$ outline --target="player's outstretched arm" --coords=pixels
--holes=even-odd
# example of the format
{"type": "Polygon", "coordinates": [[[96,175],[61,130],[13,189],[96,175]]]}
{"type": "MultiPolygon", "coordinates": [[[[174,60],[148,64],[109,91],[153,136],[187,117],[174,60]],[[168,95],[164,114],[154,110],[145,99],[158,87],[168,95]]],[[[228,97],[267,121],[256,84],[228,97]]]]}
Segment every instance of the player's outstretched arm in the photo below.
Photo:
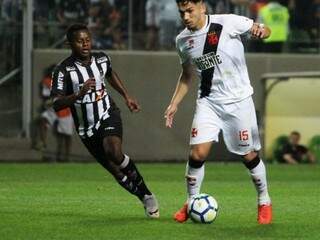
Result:
{"type": "Polygon", "coordinates": [[[270,36],[271,32],[270,28],[268,27],[263,24],[257,23],[253,23],[253,25],[250,30],[251,35],[255,38],[262,39],[268,38],[270,36]]]}
{"type": "Polygon", "coordinates": [[[61,95],[53,96],[53,107],[55,111],[58,111],[65,108],[70,107],[79,99],[81,99],[90,89],[95,87],[95,83],[96,84],[94,79],[88,79],[83,85],[79,92],[75,93],[71,95],[65,96],[61,95]]]}
{"type": "Polygon", "coordinates": [[[128,107],[131,112],[138,112],[142,109],[141,108],[139,104],[136,99],[132,98],[128,93],[123,83],[116,72],[114,71],[112,71],[111,76],[107,79],[110,84],[116,91],[122,95],[126,102],[127,107],[128,107]]]}
{"type": "Polygon", "coordinates": [[[188,63],[182,65],[182,72],[179,77],[177,85],[171,101],[165,112],[165,116],[166,122],[165,121],[166,127],[171,128],[173,123],[173,120],[174,116],[178,109],[179,104],[187,93],[191,82],[192,80],[192,66],[188,63]]]}

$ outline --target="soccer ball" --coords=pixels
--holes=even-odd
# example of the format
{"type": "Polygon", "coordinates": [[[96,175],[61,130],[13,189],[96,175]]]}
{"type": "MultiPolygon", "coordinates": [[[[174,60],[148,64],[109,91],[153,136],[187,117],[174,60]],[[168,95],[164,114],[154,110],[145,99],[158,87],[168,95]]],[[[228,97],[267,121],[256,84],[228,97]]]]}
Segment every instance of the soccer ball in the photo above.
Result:
{"type": "Polygon", "coordinates": [[[215,219],[217,215],[218,208],[218,204],[216,200],[211,196],[207,194],[203,193],[195,196],[189,201],[188,206],[188,213],[190,217],[194,222],[201,223],[212,223],[215,219]]]}

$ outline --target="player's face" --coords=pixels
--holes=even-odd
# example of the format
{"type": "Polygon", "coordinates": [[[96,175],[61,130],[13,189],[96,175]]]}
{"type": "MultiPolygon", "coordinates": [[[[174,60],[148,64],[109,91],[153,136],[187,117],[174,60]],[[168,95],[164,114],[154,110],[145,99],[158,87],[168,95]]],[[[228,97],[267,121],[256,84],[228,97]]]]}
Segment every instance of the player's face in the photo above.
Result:
{"type": "Polygon", "coordinates": [[[204,26],[205,22],[205,15],[206,9],[204,3],[202,2],[195,3],[191,2],[180,2],[178,5],[180,16],[184,24],[188,29],[193,31],[201,29],[204,26]]]}
{"type": "Polygon", "coordinates": [[[71,43],[71,47],[74,55],[78,58],[84,60],[90,59],[91,51],[91,36],[89,32],[85,30],[80,30],[76,32],[75,32],[73,40],[71,43]]]}
{"type": "Polygon", "coordinates": [[[289,138],[291,144],[294,145],[298,145],[300,140],[300,136],[296,134],[291,134],[290,136],[290,140],[289,138]]]}

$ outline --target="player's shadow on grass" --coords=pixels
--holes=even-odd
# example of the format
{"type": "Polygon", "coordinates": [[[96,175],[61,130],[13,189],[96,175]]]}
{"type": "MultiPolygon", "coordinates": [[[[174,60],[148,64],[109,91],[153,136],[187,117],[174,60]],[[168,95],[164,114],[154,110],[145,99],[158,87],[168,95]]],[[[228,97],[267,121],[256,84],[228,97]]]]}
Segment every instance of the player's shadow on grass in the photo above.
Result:
{"type": "Polygon", "coordinates": [[[42,211],[38,211],[34,209],[24,209],[22,210],[0,210],[0,214],[7,215],[5,214],[12,215],[18,215],[27,217],[28,216],[37,217],[39,220],[43,218],[47,220],[51,218],[58,219],[63,218],[61,219],[67,220],[73,222],[77,222],[81,224],[89,224],[91,223],[96,225],[114,222],[115,224],[120,223],[126,221],[127,223],[141,221],[139,222],[151,220],[146,217],[141,210],[141,215],[131,215],[133,214],[125,215],[126,214],[112,215],[108,214],[108,212],[94,213],[91,214],[78,212],[62,211],[48,211],[46,212],[42,211]]]}
{"type": "Polygon", "coordinates": [[[103,215],[100,215],[96,217],[92,215],[93,216],[88,216],[85,218],[79,220],[78,223],[85,225],[100,226],[98,225],[105,226],[106,223],[111,224],[109,223],[116,224],[131,224],[136,225],[137,223],[140,224],[147,224],[152,223],[150,224],[156,223],[157,225],[162,224],[166,224],[171,223],[175,224],[174,220],[170,217],[163,216],[158,219],[151,219],[147,217],[142,213],[141,215],[125,215],[111,216],[107,214],[103,215]]]}

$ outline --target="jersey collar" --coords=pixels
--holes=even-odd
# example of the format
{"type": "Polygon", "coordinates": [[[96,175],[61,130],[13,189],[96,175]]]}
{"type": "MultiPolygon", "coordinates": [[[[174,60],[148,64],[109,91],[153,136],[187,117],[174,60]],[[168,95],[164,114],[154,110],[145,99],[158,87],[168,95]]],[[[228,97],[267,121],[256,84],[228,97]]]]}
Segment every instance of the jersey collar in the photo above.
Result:
{"type": "Polygon", "coordinates": [[[95,56],[91,55],[91,58],[88,64],[83,63],[83,62],[72,55],[72,57],[75,63],[81,66],[90,66],[92,63],[94,59],[94,57],[95,56]]]}

